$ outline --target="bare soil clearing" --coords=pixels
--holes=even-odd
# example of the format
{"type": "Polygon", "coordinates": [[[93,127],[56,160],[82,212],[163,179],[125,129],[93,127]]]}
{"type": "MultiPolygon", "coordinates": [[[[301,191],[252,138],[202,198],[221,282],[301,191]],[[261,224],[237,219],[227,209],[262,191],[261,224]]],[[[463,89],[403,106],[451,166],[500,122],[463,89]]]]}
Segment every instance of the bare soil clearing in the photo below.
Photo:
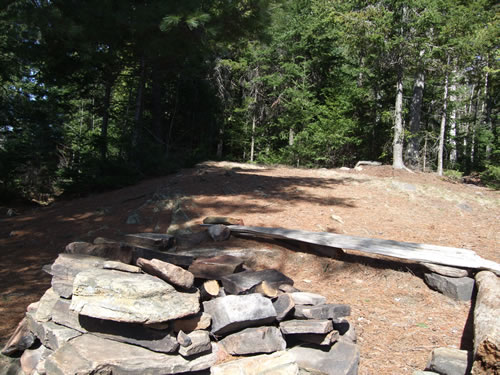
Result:
{"type": "MultiPolygon", "coordinates": [[[[172,224],[178,228],[200,223],[208,215],[240,217],[248,225],[331,232],[359,236],[469,248],[488,260],[500,262],[498,247],[500,240],[500,193],[485,188],[448,182],[434,175],[396,171],[388,166],[363,167],[361,172],[324,169],[309,170],[284,167],[268,167],[222,162],[207,162],[171,176],[145,181],[135,186],[69,201],[61,201],[44,208],[18,210],[20,216],[6,217],[6,208],[0,209],[0,283],[0,342],[5,343],[29,303],[39,299],[50,283],[50,277],[41,271],[42,266],[53,261],[67,243],[74,241],[90,241],[99,236],[119,240],[127,233],[146,232],[166,232],[172,224]],[[129,217],[135,213],[140,224],[126,224],[129,217]]],[[[276,244],[232,238],[226,242],[212,245],[281,249],[278,256],[264,259],[255,266],[275,267],[293,279],[297,288],[325,295],[332,302],[349,304],[352,308],[351,320],[357,328],[361,353],[360,374],[410,374],[417,369],[423,369],[433,348],[444,346],[470,349],[472,345],[470,303],[454,301],[428,288],[423,282],[420,268],[403,263],[350,255],[341,260],[325,258],[304,252],[285,249],[276,244]]]]}

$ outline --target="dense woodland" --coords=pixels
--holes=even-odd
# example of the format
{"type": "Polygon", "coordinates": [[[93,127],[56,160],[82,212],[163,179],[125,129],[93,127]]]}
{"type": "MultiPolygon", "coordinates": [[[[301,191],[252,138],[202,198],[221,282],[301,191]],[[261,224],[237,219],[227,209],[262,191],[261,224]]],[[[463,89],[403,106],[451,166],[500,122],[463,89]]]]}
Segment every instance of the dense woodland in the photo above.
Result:
{"type": "Polygon", "coordinates": [[[493,0],[346,0],[185,0],[181,1],[165,0],[5,0],[0,11],[0,194],[4,200],[19,196],[40,201],[65,192],[85,192],[125,185],[144,177],[165,174],[200,160],[211,158],[312,167],[352,166],[359,160],[380,161],[394,166],[454,175],[477,173],[490,185],[500,180],[500,143],[498,134],[500,69],[500,9],[493,0]]]}

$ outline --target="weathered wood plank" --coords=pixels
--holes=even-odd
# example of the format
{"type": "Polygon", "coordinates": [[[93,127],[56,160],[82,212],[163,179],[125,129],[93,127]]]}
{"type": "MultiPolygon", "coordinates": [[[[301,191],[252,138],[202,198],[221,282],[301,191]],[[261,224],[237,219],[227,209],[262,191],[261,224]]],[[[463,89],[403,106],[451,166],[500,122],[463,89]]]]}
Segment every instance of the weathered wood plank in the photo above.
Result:
{"type": "Polygon", "coordinates": [[[322,232],[313,232],[280,228],[271,228],[231,225],[229,227],[233,233],[240,233],[252,235],[258,237],[294,240],[319,245],[358,251],[420,262],[439,264],[447,266],[461,267],[475,269],[483,269],[493,271],[500,276],[500,264],[483,258],[478,255],[473,251],[468,249],[456,248],[425,244],[359,237],[322,232]]]}

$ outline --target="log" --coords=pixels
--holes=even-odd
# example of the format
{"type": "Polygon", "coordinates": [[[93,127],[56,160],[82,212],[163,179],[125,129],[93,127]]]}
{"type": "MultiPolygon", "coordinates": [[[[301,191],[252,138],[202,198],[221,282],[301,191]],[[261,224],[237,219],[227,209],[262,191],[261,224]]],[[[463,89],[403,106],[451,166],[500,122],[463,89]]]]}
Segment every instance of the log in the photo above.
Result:
{"type": "Polygon", "coordinates": [[[487,271],[481,271],[476,276],[476,281],[478,288],[477,298],[474,310],[474,360],[472,374],[475,375],[500,374],[500,279],[492,273],[487,271]]]}
{"type": "Polygon", "coordinates": [[[204,301],[209,300],[216,297],[220,294],[221,290],[220,286],[217,280],[208,280],[210,281],[206,281],[201,285],[200,290],[200,298],[204,301]]]}
{"type": "Polygon", "coordinates": [[[381,255],[400,259],[437,264],[454,267],[488,270],[500,275],[500,264],[480,257],[473,250],[416,243],[359,237],[323,232],[313,232],[280,228],[270,228],[260,227],[231,225],[229,227],[233,233],[237,234],[241,233],[262,238],[293,240],[319,245],[337,248],[355,250],[371,254],[381,255]]]}
{"type": "Polygon", "coordinates": [[[373,166],[379,166],[383,164],[381,162],[371,161],[358,161],[355,166],[354,168],[356,168],[360,166],[366,165],[373,166]]]}
{"type": "Polygon", "coordinates": [[[272,298],[274,298],[278,296],[278,289],[269,284],[267,281],[263,281],[257,285],[253,288],[253,292],[262,294],[267,297],[272,298]]]}

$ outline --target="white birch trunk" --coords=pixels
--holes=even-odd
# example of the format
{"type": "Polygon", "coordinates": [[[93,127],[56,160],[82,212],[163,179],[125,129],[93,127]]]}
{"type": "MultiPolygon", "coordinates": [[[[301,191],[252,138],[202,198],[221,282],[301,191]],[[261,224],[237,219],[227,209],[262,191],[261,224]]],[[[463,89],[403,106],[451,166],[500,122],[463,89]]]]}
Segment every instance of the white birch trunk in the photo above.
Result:
{"type": "Polygon", "coordinates": [[[403,129],[402,108],[403,104],[403,77],[402,73],[399,73],[396,89],[395,116],[394,134],[393,145],[393,168],[397,169],[401,169],[405,168],[403,160],[403,140],[404,136],[403,129]]]}
{"type": "MultiPolygon", "coordinates": [[[[447,71],[445,78],[442,113],[441,120],[440,133],[439,140],[438,163],[438,168],[437,172],[439,176],[443,176],[443,159],[444,149],[445,133],[447,113],[448,93],[448,87],[449,75],[447,71]]],[[[449,56],[448,60],[447,67],[449,64],[449,56]]]]}

